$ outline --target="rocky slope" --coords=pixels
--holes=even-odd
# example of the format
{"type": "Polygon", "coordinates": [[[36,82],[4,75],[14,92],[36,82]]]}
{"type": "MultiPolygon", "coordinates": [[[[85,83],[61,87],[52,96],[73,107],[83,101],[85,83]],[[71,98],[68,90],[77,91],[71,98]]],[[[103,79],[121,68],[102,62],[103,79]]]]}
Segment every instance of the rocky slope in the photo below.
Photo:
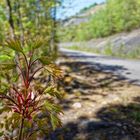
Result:
{"type": "Polygon", "coordinates": [[[73,16],[68,19],[65,19],[63,22],[63,26],[65,27],[69,26],[78,25],[82,23],[88,22],[90,20],[91,16],[92,16],[100,10],[104,8],[105,6],[105,4],[100,4],[95,6],[94,6],[88,9],[81,13],[76,14],[78,15],[73,16]]]}
{"type": "Polygon", "coordinates": [[[117,54],[128,55],[132,53],[132,55],[137,55],[140,51],[140,29],[137,29],[131,32],[125,32],[114,35],[109,37],[103,38],[95,39],[85,42],[77,42],[63,43],[59,44],[60,47],[64,47],[68,48],[72,46],[78,46],[82,51],[82,48],[86,48],[90,50],[90,49],[94,51],[99,53],[113,55],[117,54]],[[133,53],[137,53],[135,54],[133,53]]]}

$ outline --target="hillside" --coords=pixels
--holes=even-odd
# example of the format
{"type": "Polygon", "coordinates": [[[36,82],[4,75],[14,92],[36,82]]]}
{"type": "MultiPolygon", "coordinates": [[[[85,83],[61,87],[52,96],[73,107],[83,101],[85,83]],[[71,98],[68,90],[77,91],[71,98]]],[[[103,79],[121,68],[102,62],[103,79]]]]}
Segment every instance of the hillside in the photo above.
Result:
{"type": "Polygon", "coordinates": [[[63,25],[61,26],[58,34],[59,34],[61,41],[65,42],[72,41],[88,41],[92,39],[99,38],[101,38],[113,35],[117,33],[124,32],[129,32],[135,29],[140,28],[140,4],[139,0],[131,1],[133,0],[128,0],[122,1],[118,0],[112,1],[114,0],[108,0],[105,4],[97,5],[93,7],[88,8],[84,10],[75,16],[65,21],[63,25]]]}
{"type": "Polygon", "coordinates": [[[97,53],[114,56],[120,57],[131,58],[140,58],[140,29],[136,29],[131,32],[124,32],[113,35],[108,37],[96,39],[93,39],[89,41],[75,42],[64,43],[58,44],[61,46],[59,47],[70,49],[79,50],[87,52],[97,53]]]}
{"type": "Polygon", "coordinates": [[[84,16],[87,17],[94,15],[94,14],[105,7],[105,4],[103,3],[101,4],[94,4],[90,6],[88,7],[90,8],[85,8],[79,12],[79,14],[84,16]]]}
{"type": "Polygon", "coordinates": [[[80,11],[80,12],[76,14],[76,15],[64,20],[62,25],[65,27],[76,25],[78,25],[82,23],[88,22],[90,20],[91,16],[95,14],[97,12],[105,7],[105,4],[94,4],[81,10],[80,11]]]}

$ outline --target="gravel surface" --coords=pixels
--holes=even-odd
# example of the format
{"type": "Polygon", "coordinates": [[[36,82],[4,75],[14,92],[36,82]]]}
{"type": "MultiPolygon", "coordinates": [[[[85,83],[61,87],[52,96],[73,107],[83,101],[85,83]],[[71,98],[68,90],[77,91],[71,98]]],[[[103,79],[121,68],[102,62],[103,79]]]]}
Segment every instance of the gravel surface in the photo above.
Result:
{"type": "Polygon", "coordinates": [[[94,65],[99,65],[101,66],[96,68],[98,69],[102,69],[105,72],[112,72],[117,75],[121,77],[119,78],[124,78],[128,80],[130,82],[134,84],[140,85],[140,60],[133,60],[121,59],[105,56],[91,53],[87,53],[79,51],[75,51],[61,48],[60,51],[64,54],[69,57],[76,58],[74,59],[79,60],[85,62],[89,62],[93,64],[94,65]]]}
{"type": "Polygon", "coordinates": [[[64,99],[59,102],[63,109],[64,115],[61,116],[62,124],[63,122],[62,128],[56,130],[53,134],[51,140],[140,140],[140,87],[132,84],[128,82],[127,83],[128,79],[123,78],[123,76],[118,76],[114,72],[123,69],[119,66],[114,66],[95,62],[91,62],[95,59],[98,60],[102,59],[106,61],[108,60],[113,60],[118,61],[116,59],[110,58],[103,56],[96,55],[86,54],[79,52],[73,52],[66,50],[61,50],[63,55],[58,62],[61,68],[64,72],[64,77],[59,83],[59,87],[65,94],[64,99]]]}

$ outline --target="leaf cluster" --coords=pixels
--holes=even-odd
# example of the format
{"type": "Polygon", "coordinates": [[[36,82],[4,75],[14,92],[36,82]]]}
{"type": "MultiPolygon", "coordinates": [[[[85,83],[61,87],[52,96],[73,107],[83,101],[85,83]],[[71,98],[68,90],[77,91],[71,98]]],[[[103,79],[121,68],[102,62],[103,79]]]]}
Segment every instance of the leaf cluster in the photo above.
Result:
{"type": "MultiPolygon", "coordinates": [[[[59,116],[62,112],[60,106],[55,103],[53,99],[59,98],[60,100],[63,96],[57,89],[51,81],[47,83],[47,87],[44,87],[40,81],[36,82],[35,75],[39,72],[46,71],[48,74],[48,76],[51,76],[53,81],[62,77],[62,72],[59,67],[54,64],[52,58],[38,54],[38,49],[44,45],[43,38],[36,38],[33,40],[26,40],[24,43],[25,48],[23,48],[22,43],[17,39],[11,39],[7,40],[3,46],[8,48],[15,52],[15,56],[12,57],[12,60],[7,59],[3,59],[0,63],[1,72],[0,82],[6,85],[4,89],[2,85],[0,87],[0,98],[4,100],[2,100],[2,104],[0,110],[0,115],[6,114],[7,115],[1,119],[4,120],[0,123],[0,127],[3,131],[0,133],[1,137],[0,138],[7,138],[16,139],[19,132],[19,125],[22,117],[24,117],[23,139],[28,139],[36,137],[39,135],[44,135],[48,134],[56,128],[61,126],[61,122],[59,116]],[[24,105],[26,109],[26,115],[22,111],[22,106],[24,111],[24,105]],[[29,104],[27,108],[27,103],[29,104]],[[31,121],[29,120],[31,117],[31,121]]],[[[5,56],[9,56],[5,54],[5,56]]]]}

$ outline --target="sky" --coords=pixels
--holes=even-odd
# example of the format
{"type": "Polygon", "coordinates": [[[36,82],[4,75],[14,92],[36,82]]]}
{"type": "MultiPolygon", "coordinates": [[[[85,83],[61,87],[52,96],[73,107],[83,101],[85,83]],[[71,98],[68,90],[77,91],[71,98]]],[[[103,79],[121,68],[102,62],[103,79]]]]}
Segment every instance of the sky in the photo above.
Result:
{"type": "Polygon", "coordinates": [[[63,0],[63,2],[60,8],[59,6],[57,9],[57,19],[64,19],[71,16],[76,14],[77,13],[82,9],[91,5],[92,3],[93,5],[96,1],[96,3],[101,3],[106,1],[104,0],[63,0]]]}

